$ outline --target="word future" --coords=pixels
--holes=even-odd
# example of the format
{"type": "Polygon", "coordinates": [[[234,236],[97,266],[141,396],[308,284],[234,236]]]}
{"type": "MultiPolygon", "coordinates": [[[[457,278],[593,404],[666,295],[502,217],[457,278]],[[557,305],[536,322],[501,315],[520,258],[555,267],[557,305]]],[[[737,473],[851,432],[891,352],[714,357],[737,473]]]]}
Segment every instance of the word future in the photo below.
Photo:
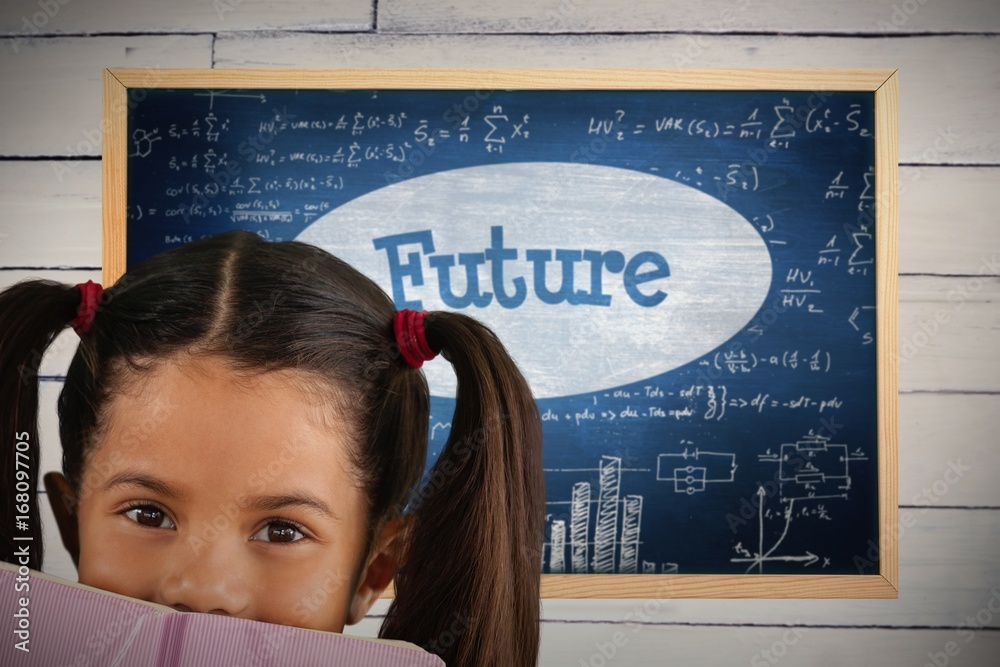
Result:
{"type": "MultiPolygon", "coordinates": [[[[373,243],[376,251],[385,251],[390,274],[394,301],[397,308],[422,309],[422,301],[407,299],[403,280],[408,279],[413,287],[424,285],[424,256],[431,271],[436,269],[440,298],[450,308],[487,307],[495,299],[503,308],[516,308],[523,304],[528,296],[526,277],[517,274],[526,268],[519,260],[519,250],[503,246],[503,226],[491,226],[491,245],[480,252],[449,254],[436,254],[431,229],[374,238],[373,243]],[[452,270],[457,264],[464,267],[466,288],[464,295],[455,294],[452,288],[452,270]],[[480,288],[480,266],[489,263],[492,292],[480,288]],[[407,252],[404,259],[400,251],[403,246],[419,246],[421,252],[407,252]],[[513,274],[510,291],[505,279],[513,274]],[[507,268],[514,270],[505,275],[507,268]]],[[[640,251],[627,261],[622,252],[611,250],[525,249],[524,260],[530,264],[534,295],[544,304],[611,306],[612,295],[602,292],[603,273],[621,274],[625,293],[639,306],[652,307],[661,303],[667,296],[666,292],[647,285],[645,292],[640,286],[670,276],[668,263],[661,254],[651,251],[640,251]],[[549,290],[547,282],[547,266],[553,259],[553,251],[556,264],[561,264],[562,283],[557,290],[549,290]],[[590,290],[574,289],[574,280],[578,263],[582,271],[589,271],[590,290]]]]}

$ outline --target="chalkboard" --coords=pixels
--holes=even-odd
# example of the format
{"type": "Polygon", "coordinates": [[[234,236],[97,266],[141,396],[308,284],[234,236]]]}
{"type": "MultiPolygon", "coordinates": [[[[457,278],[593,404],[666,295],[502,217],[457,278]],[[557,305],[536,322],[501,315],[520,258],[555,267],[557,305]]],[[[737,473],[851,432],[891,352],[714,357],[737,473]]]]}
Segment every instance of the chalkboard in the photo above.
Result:
{"type": "MultiPolygon", "coordinates": [[[[331,71],[109,70],[105,72],[105,281],[110,284],[127,268],[160,251],[230,228],[247,228],[272,241],[299,239],[327,248],[379,282],[400,308],[453,309],[478,317],[495,329],[529,378],[543,419],[547,514],[540,574],[548,597],[896,597],[896,186],[895,71],[875,70],[616,71],[612,70],[335,70],[331,71]]],[[[432,389],[429,468],[448,435],[455,380],[447,363],[424,366],[432,389]]]]}

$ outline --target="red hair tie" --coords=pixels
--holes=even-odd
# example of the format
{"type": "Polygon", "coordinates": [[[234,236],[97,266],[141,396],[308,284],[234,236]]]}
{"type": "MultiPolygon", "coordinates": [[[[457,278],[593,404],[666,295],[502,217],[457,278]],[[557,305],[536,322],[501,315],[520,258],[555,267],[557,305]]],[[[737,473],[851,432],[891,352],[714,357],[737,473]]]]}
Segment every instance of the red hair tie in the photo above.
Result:
{"type": "Polygon", "coordinates": [[[98,283],[89,280],[85,283],[81,283],[76,285],[80,292],[81,298],[80,304],[77,311],[77,317],[73,319],[70,323],[81,337],[88,333],[91,327],[99,305],[103,292],[103,287],[98,283]]]}
{"type": "Polygon", "coordinates": [[[420,368],[424,362],[433,359],[437,354],[430,346],[427,341],[423,322],[427,312],[404,309],[396,312],[394,319],[394,327],[395,337],[401,353],[406,362],[412,367],[420,368]]]}

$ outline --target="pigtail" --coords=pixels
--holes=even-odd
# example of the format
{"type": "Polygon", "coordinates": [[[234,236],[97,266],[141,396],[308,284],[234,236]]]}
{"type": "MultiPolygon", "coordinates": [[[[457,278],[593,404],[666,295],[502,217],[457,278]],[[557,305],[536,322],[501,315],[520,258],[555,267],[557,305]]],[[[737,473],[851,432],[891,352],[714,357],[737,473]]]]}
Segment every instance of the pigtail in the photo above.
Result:
{"type": "Polygon", "coordinates": [[[526,667],[537,663],[540,634],[539,594],[545,494],[541,460],[541,427],[536,405],[524,377],[493,332],[474,319],[457,313],[433,312],[423,320],[429,344],[453,364],[457,378],[456,407],[448,440],[418,497],[420,501],[409,528],[404,566],[395,577],[395,593],[379,636],[408,640],[440,655],[449,667],[526,667]]]}
{"type": "Polygon", "coordinates": [[[38,482],[41,451],[38,432],[39,368],[43,354],[58,334],[75,318],[80,299],[79,288],[47,280],[27,280],[17,283],[0,293],[0,418],[2,450],[0,454],[0,544],[3,561],[40,570],[43,559],[42,524],[38,499],[38,482]]]}

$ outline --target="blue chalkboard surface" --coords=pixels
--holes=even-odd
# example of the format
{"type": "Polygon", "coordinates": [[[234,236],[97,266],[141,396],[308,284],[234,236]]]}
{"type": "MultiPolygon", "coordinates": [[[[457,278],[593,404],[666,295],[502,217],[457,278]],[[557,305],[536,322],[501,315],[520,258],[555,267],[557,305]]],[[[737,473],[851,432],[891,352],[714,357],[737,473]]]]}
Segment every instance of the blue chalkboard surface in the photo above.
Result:
{"type": "MultiPolygon", "coordinates": [[[[877,574],[879,534],[876,384],[875,169],[873,92],[786,90],[375,90],[139,88],[130,90],[127,135],[127,267],[180,243],[232,228],[248,228],[271,240],[301,239],[325,247],[379,281],[400,307],[461,310],[493,326],[527,374],[543,417],[548,513],[540,572],[576,574],[877,574]]],[[[433,391],[429,467],[447,437],[453,405],[450,369],[445,363],[425,365],[433,391]]]]}

